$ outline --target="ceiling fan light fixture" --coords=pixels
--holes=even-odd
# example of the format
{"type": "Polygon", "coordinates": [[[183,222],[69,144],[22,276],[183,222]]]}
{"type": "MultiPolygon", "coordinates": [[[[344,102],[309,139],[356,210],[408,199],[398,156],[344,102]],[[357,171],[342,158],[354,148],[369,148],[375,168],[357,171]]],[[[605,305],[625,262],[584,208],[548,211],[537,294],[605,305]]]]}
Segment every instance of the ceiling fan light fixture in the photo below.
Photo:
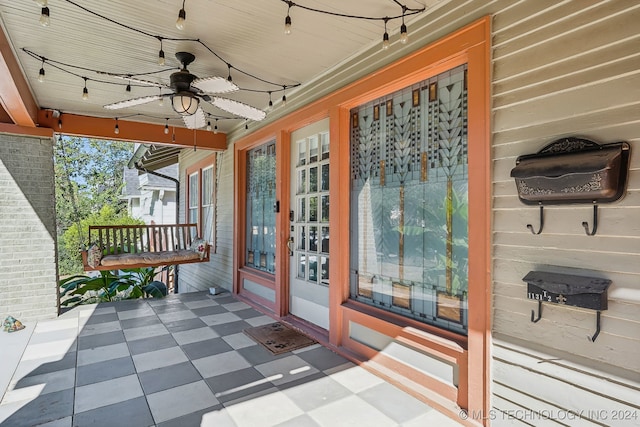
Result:
{"type": "Polygon", "coordinates": [[[175,112],[183,116],[187,116],[195,114],[199,106],[199,99],[190,92],[179,92],[171,97],[172,102],[172,106],[175,112]]]}

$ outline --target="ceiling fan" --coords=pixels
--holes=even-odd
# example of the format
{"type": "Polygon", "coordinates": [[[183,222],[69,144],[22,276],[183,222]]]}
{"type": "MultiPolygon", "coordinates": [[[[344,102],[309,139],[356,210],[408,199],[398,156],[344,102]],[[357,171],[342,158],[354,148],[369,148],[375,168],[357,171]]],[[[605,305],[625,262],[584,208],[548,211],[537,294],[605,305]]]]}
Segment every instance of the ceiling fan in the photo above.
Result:
{"type": "Polygon", "coordinates": [[[174,94],[164,94],[135,98],[105,105],[104,108],[115,110],[140,105],[170,96],[173,110],[181,115],[186,127],[190,129],[197,129],[206,126],[205,114],[200,105],[200,99],[237,116],[252,120],[259,121],[265,118],[266,112],[241,102],[230,99],[211,95],[233,92],[239,90],[238,86],[228,80],[218,76],[214,76],[199,78],[189,72],[187,68],[196,58],[193,54],[186,52],[178,52],[174,55],[182,65],[182,69],[170,75],[170,86],[146,80],[140,80],[132,77],[118,76],[121,78],[140,83],[161,88],[169,88],[173,90],[174,94]]]}

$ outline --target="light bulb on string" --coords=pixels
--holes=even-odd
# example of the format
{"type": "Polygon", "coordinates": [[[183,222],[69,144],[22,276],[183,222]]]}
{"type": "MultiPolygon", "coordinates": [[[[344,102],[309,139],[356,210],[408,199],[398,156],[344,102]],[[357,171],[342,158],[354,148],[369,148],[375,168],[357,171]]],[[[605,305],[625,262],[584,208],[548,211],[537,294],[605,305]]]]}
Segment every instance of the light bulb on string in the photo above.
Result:
{"type": "Polygon", "coordinates": [[[116,116],[115,120],[116,124],[115,122],[114,132],[116,135],[120,133],[118,122],[118,118],[116,116]]]}
{"type": "Polygon", "coordinates": [[[283,86],[283,90],[282,103],[283,106],[286,106],[287,99],[286,96],[286,86],[283,86]]]}
{"type": "Polygon", "coordinates": [[[403,6],[402,23],[400,29],[400,42],[405,45],[408,41],[408,36],[407,27],[404,21],[404,19],[406,11],[406,6],[403,6]]]}
{"type": "Polygon", "coordinates": [[[84,79],[85,82],[82,95],[82,99],[86,101],[87,100],[89,99],[89,94],[87,86],[87,80],[88,80],[85,76],[84,79]]]}
{"type": "Polygon", "coordinates": [[[46,6],[41,9],[41,14],[40,19],[39,21],[42,26],[47,27],[50,25],[50,13],[49,8],[46,6]]]}
{"type": "Polygon", "coordinates": [[[164,66],[166,62],[165,59],[165,53],[163,49],[163,39],[160,37],[158,37],[158,38],[160,42],[160,48],[158,56],[158,63],[159,65],[164,66]]]}
{"type": "Polygon", "coordinates": [[[45,81],[45,73],[44,66],[45,60],[43,57],[42,61],[42,65],[39,71],[38,80],[41,84],[42,83],[45,81]]]}
{"type": "Polygon", "coordinates": [[[215,122],[214,129],[214,134],[217,134],[218,132],[218,127],[217,122],[218,124],[218,120],[217,117],[215,122]]]}
{"type": "Polygon", "coordinates": [[[289,0],[288,5],[287,15],[285,19],[284,34],[286,35],[290,35],[291,33],[291,27],[292,21],[290,15],[290,11],[292,4],[291,0],[290,2],[289,0]]]}
{"type": "Polygon", "coordinates": [[[210,119],[207,123],[207,128],[206,126],[207,131],[211,131],[212,129],[210,119]]]}
{"type": "Polygon", "coordinates": [[[388,18],[385,18],[384,21],[385,33],[384,31],[383,37],[382,50],[386,50],[388,49],[390,45],[389,36],[387,29],[387,24],[388,18]]]}
{"type": "Polygon", "coordinates": [[[128,83],[125,90],[127,91],[125,92],[129,92],[127,93],[131,92],[132,88],[131,90],[131,85],[132,84],[128,83]]]}
{"type": "Polygon", "coordinates": [[[248,123],[249,122],[245,121],[245,130],[248,130],[248,123]]]}
{"type": "Polygon", "coordinates": [[[267,109],[267,111],[271,111],[273,109],[272,92],[270,91],[268,92],[269,96],[269,101],[267,109]]]}
{"type": "Polygon", "coordinates": [[[179,12],[178,18],[176,22],[176,28],[180,30],[183,30],[185,26],[186,14],[186,12],[184,8],[185,2],[187,0],[183,0],[183,4],[182,7],[179,12]]]}
{"type": "Polygon", "coordinates": [[[58,122],[58,128],[61,129],[62,129],[62,121],[59,117],[58,122]]]}
{"type": "Polygon", "coordinates": [[[165,106],[164,105],[164,97],[162,93],[162,89],[160,87],[159,92],[160,90],[159,97],[160,97],[158,101],[158,105],[161,107],[165,106]]]}
{"type": "Polygon", "coordinates": [[[167,118],[165,119],[166,121],[164,129],[164,133],[167,134],[169,133],[168,121],[169,119],[167,118]]]}
{"type": "Polygon", "coordinates": [[[231,68],[232,68],[231,64],[227,64],[228,68],[228,75],[227,80],[230,82],[234,81],[233,80],[231,74],[231,68]]]}

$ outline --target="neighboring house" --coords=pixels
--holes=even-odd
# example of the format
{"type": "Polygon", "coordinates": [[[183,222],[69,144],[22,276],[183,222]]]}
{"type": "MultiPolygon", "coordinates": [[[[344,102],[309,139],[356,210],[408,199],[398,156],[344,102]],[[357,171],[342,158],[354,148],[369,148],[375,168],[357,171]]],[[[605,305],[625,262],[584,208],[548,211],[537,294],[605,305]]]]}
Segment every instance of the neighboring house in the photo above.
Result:
{"type": "MultiPolygon", "coordinates": [[[[225,145],[214,150],[186,145],[170,156],[178,164],[180,185],[179,222],[197,221],[213,247],[210,262],[180,266],[180,291],[201,291],[217,284],[274,317],[297,326],[331,348],[362,364],[468,425],[640,425],[640,189],[640,34],[637,29],[640,8],[634,1],[443,1],[411,22],[411,44],[392,55],[381,55],[378,45],[365,49],[290,96],[287,107],[248,131],[238,128],[229,134],[225,145]],[[592,204],[544,207],[544,232],[534,236],[527,225],[538,231],[539,207],[521,204],[511,172],[518,156],[535,153],[557,139],[579,136],[603,143],[628,141],[632,148],[624,199],[600,206],[597,234],[587,235],[581,223],[594,227],[592,204]],[[596,311],[545,302],[540,322],[531,321],[539,308],[522,279],[533,270],[612,280],[596,341],[589,340],[596,330],[596,311]]],[[[23,265],[16,265],[5,251],[0,251],[0,312],[11,310],[34,317],[54,316],[55,236],[51,208],[52,173],[50,138],[53,130],[0,125],[0,200],[0,218],[0,243],[18,253],[23,265]],[[35,313],[15,276],[34,264],[42,265],[34,283],[42,289],[43,311],[35,313]],[[40,242],[38,253],[18,250],[16,227],[23,225],[29,238],[40,242]],[[25,168],[41,170],[37,183],[18,172],[25,168]]]]}
{"type": "MultiPolygon", "coordinates": [[[[128,214],[132,217],[143,220],[145,224],[176,224],[176,197],[177,183],[169,179],[161,177],[152,173],[147,173],[125,167],[124,178],[125,185],[121,198],[127,201],[128,214]]],[[[178,165],[170,165],[153,172],[175,179],[178,179],[178,165]]]]}

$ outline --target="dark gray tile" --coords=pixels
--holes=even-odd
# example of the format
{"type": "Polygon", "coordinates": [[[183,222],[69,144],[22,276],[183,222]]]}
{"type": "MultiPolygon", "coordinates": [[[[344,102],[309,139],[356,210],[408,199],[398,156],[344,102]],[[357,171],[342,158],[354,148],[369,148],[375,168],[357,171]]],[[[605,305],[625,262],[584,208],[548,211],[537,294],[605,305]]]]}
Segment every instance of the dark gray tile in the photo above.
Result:
{"type": "Polygon", "coordinates": [[[206,409],[194,412],[184,416],[176,418],[157,424],[157,427],[182,427],[197,426],[214,425],[217,427],[236,427],[236,424],[230,419],[226,419],[225,422],[221,423],[212,424],[205,422],[206,415],[210,413],[215,413],[223,409],[222,405],[217,405],[206,409]]]}
{"type": "Polygon", "coordinates": [[[77,367],[76,382],[77,387],[104,381],[125,376],[130,375],[135,373],[135,368],[131,357],[124,357],[77,367]]]}
{"type": "Polygon", "coordinates": [[[189,292],[185,293],[177,294],[173,297],[181,301],[186,301],[203,300],[210,299],[209,294],[208,292],[204,291],[200,292],[189,292]]]}
{"type": "Polygon", "coordinates": [[[213,298],[218,304],[225,304],[229,303],[238,302],[238,300],[234,297],[229,294],[229,295],[222,294],[219,296],[217,296],[213,298]]]}
{"type": "Polygon", "coordinates": [[[160,323],[160,319],[155,315],[146,316],[134,318],[130,319],[122,320],[120,322],[122,329],[128,329],[152,325],[160,323]]]}
{"type": "Polygon", "coordinates": [[[192,360],[198,359],[204,357],[227,352],[234,349],[221,338],[214,338],[208,340],[192,343],[181,346],[182,349],[188,357],[192,360]]]}
{"type": "Polygon", "coordinates": [[[138,375],[144,391],[148,395],[160,391],[186,384],[197,381],[202,380],[202,377],[189,361],[167,367],[143,372],[138,375]]]}
{"type": "Polygon", "coordinates": [[[125,341],[124,335],[122,331],[116,331],[100,334],[91,335],[83,336],[78,338],[78,350],[92,349],[93,348],[120,343],[125,341]]]}
{"type": "Polygon", "coordinates": [[[232,322],[216,325],[210,326],[218,335],[223,336],[229,335],[241,332],[245,329],[252,327],[250,324],[244,321],[235,321],[237,322],[232,322]]]}
{"type": "Polygon", "coordinates": [[[184,331],[187,330],[195,329],[207,326],[206,323],[199,319],[195,318],[196,319],[189,319],[173,321],[164,323],[165,326],[171,333],[184,331]]]}
{"type": "Polygon", "coordinates": [[[96,409],[75,414],[73,421],[73,427],[79,427],[90,426],[94,427],[131,426],[152,426],[154,422],[146,401],[145,397],[140,397],[126,401],[102,407],[96,409]]]}
{"type": "Polygon", "coordinates": [[[142,299],[138,299],[134,300],[129,300],[119,301],[112,303],[101,303],[99,307],[107,306],[111,305],[115,308],[117,312],[133,310],[138,310],[142,308],[147,305],[146,301],[142,299]]]}
{"type": "Polygon", "coordinates": [[[275,355],[261,345],[252,346],[243,348],[236,350],[239,353],[250,363],[254,366],[265,363],[282,358],[290,356],[291,354],[290,352],[286,352],[278,355],[275,355]]]}
{"type": "Polygon", "coordinates": [[[176,301],[176,302],[159,305],[154,305],[153,310],[158,314],[163,314],[170,313],[176,311],[189,310],[189,308],[180,301],[176,301]]]}
{"type": "Polygon", "coordinates": [[[216,314],[224,313],[228,311],[223,307],[220,305],[214,305],[216,306],[211,306],[194,309],[191,310],[193,313],[200,317],[209,315],[216,314]]]}
{"type": "Polygon", "coordinates": [[[249,309],[245,309],[232,312],[239,317],[243,319],[247,319],[257,317],[263,315],[263,314],[252,308],[247,308],[249,309]]]}
{"type": "Polygon", "coordinates": [[[256,393],[273,387],[273,384],[269,381],[257,370],[252,367],[204,379],[218,400],[223,403],[256,393]]]}
{"type": "Polygon", "coordinates": [[[118,320],[118,317],[116,313],[107,313],[109,314],[95,315],[91,315],[88,319],[86,323],[88,325],[92,325],[109,322],[116,321],[118,320]]]}
{"type": "Polygon", "coordinates": [[[131,355],[135,355],[177,346],[176,342],[170,334],[160,335],[127,342],[131,355]]]}
{"type": "Polygon", "coordinates": [[[64,390],[45,394],[37,397],[18,410],[2,423],[3,426],[22,427],[30,427],[52,421],[71,416],[73,411],[74,393],[74,388],[64,390]]]}
{"type": "Polygon", "coordinates": [[[348,360],[324,347],[319,347],[314,349],[297,353],[298,356],[319,370],[322,371],[348,363],[348,360]]]}

